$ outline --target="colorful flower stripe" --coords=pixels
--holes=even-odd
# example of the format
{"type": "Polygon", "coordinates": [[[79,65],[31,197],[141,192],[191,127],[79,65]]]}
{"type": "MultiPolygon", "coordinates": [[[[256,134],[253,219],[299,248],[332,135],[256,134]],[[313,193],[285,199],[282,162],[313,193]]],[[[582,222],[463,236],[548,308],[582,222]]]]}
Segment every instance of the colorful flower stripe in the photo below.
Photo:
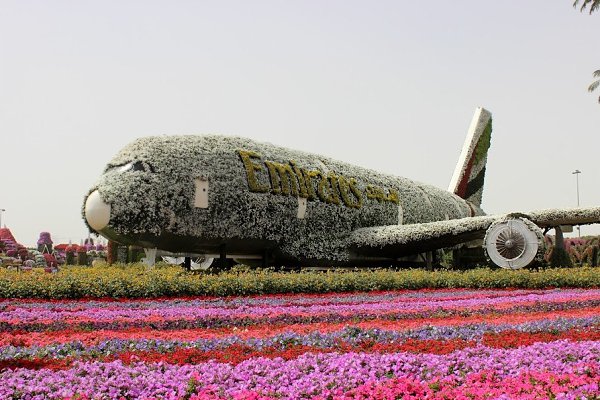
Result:
{"type": "MultiPolygon", "coordinates": [[[[384,382],[372,381],[344,393],[337,391],[329,391],[322,395],[317,396],[315,400],[324,400],[332,397],[341,400],[357,400],[361,399],[384,400],[401,398],[406,400],[431,399],[445,400],[450,399],[516,399],[520,398],[533,399],[589,399],[596,398],[600,390],[598,373],[590,368],[585,375],[567,374],[558,374],[549,372],[527,371],[514,376],[499,376],[490,371],[468,374],[464,380],[459,380],[452,376],[440,379],[436,378],[430,380],[422,381],[412,378],[392,379],[384,382]]],[[[214,392],[209,389],[190,399],[199,400],[218,399],[214,392]]],[[[241,394],[248,399],[250,394],[241,394]]]]}
{"type": "MultiPolygon", "coordinates": [[[[235,327],[226,327],[207,329],[184,329],[162,330],[142,328],[123,328],[117,326],[115,330],[92,330],[66,329],[61,331],[27,332],[17,330],[0,335],[0,347],[7,346],[30,346],[34,345],[43,346],[51,344],[66,343],[78,341],[87,346],[99,344],[100,342],[112,339],[134,339],[192,341],[200,339],[212,339],[236,336],[241,339],[264,338],[286,333],[294,333],[306,335],[316,331],[323,333],[328,333],[343,330],[349,323],[316,323],[282,325],[266,324],[258,324],[241,328],[235,327]]],[[[483,324],[502,326],[515,326],[521,324],[541,322],[557,319],[581,319],[592,318],[600,315],[600,307],[582,309],[525,313],[501,315],[486,315],[427,318],[404,319],[395,321],[387,320],[374,320],[353,322],[352,326],[367,330],[373,329],[403,331],[416,330],[429,326],[442,327],[456,327],[483,324]]]]}
{"type": "MultiPolygon", "coordinates": [[[[220,311],[218,316],[211,311],[207,314],[197,310],[185,313],[192,308],[173,306],[177,310],[164,315],[142,313],[134,318],[135,314],[134,310],[120,312],[109,309],[95,312],[88,311],[88,316],[84,318],[73,316],[57,311],[58,317],[48,318],[52,311],[45,311],[38,313],[28,312],[26,317],[17,309],[5,313],[5,321],[0,322],[0,330],[5,332],[18,331],[37,332],[35,331],[76,329],[87,330],[140,328],[147,327],[153,329],[217,328],[238,326],[242,327],[260,324],[279,325],[300,324],[320,322],[336,323],[364,321],[378,319],[391,320],[425,318],[438,318],[494,315],[582,309],[600,307],[600,299],[583,296],[576,301],[572,293],[566,296],[562,293],[547,296],[546,302],[529,300],[508,307],[500,302],[498,307],[494,307],[490,301],[486,306],[475,306],[465,307],[464,301],[452,301],[445,307],[439,304],[425,309],[418,304],[413,310],[407,307],[397,312],[392,311],[389,304],[377,304],[355,305],[352,313],[348,312],[340,313],[336,307],[330,306],[332,310],[326,313],[323,309],[316,309],[313,313],[292,314],[277,312],[283,308],[267,308],[270,312],[256,313],[261,315],[251,315],[245,310],[240,314],[236,314],[234,309],[220,311]],[[125,312],[129,316],[120,318],[125,312]],[[179,315],[180,319],[173,319],[175,315],[179,315]],[[33,316],[38,314],[38,320],[33,316]],[[455,305],[460,302],[460,307],[455,305]]],[[[501,301],[496,297],[495,302],[501,301]]]]}
{"type": "MultiPolygon", "coordinates": [[[[359,342],[340,342],[330,348],[326,348],[289,343],[279,343],[272,347],[256,348],[241,344],[233,344],[221,349],[208,350],[195,347],[190,348],[184,347],[169,349],[128,350],[117,353],[107,352],[87,355],[77,354],[82,359],[91,358],[105,362],[118,359],[128,364],[139,362],[159,362],[183,365],[188,364],[197,364],[210,361],[224,362],[234,365],[250,359],[259,357],[274,358],[278,357],[288,360],[296,358],[305,353],[325,353],[333,351],[340,353],[351,352],[386,353],[409,352],[418,353],[447,354],[457,350],[475,346],[478,341],[461,339],[425,340],[407,339],[401,342],[382,343],[371,340],[359,342]]],[[[558,333],[529,333],[508,331],[497,334],[485,334],[479,342],[484,345],[493,348],[516,348],[539,342],[549,342],[559,340],[581,341],[600,340],[600,331],[570,331],[558,333]]],[[[32,369],[49,368],[55,370],[70,368],[77,358],[72,354],[64,358],[49,358],[44,354],[38,357],[32,356],[25,358],[15,357],[0,361],[0,370],[6,368],[27,368],[32,369]]]]}
{"type": "MultiPolygon", "coordinates": [[[[495,290],[443,289],[423,289],[417,290],[373,291],[366,293],[274,294],[224,297],[167,297],[148,299],[119,299],[109,298],[77,299],[51,299],[41,301],[37,299],[0,299],[0,309],[15,307],[30,309],[46,309],[51,307],[58,310],[62,309],[75,311],[100,307],[104,304],[110,304],[123,308],[145,309],[170,307],[172,302],[176,303],[185,302],[190,305],[201,307],[215,307],[281,305],[291,304],[300,305],[339,303],[350,303],[379,302],[386,301],[391,298],[400,301],[413,301],[413,299],[430,299],[435,300],[506,296],[508,293],[518,296],[530,294],[543,294],[544,290],[529,290],[517,289],[495,290]]],[[[589,289],[581,289],[586,293],[590,293],[589,289]]]]}
{"type": "Polygon", "coordinates": [[[539,373],[547,373],[551,376],[565,376],[576,381],[576,390],[593,390],[597,396],[598,372],[600,368],[600,342],[582,342],[556,341],[549,343],[539,343],[516,349],[493,349],[481,346],[456,351],[446,355],[402,353],[383,354],[375,353],[316,354],[308,353],[292,360],[257,358],[234,365],[212,362],[182,366],[160,363],[140,363],[126,365],[119,361],[108,363],[78,363],[68,370],[53,371],[48,369],[33,371],[28,369],[6,370],[0,374],[0,398],[13,398],[20,395],[24,398],[64,399],[79,394],[92,398],[151,398],[178,399],[184,396],[191,383],[195,386],[194,391],[211,391],[227,397],[242,393],[254,392],[262,395],[287,399],[322,398],[328,394],[344,394],[376,382],[382,384],[392,379],[409,379],[428,382],[437,382],[447,377],[451,378],[451,386],[471,385],[484,374],[493,376],[492,382],[539,373]],[[585,375],[595,380],[590,382],[585,380],[585,375]]]}
{"type": "Polygon", "coordinates": [[[400,295],[372,296],[368,294],[351,297],[353,301],[348,304],[348,296],[342,296],[338,299],[329,297],[325,304],[302,305],[282,303],[286,297],[272,298],[280,304],[275,305],[263,304],[253,305],[251,301],[244,305],[240,300],[227,302],[205,301],[188,301],[180,300],[160,302],[145,302],[141,303],[121,302],[114,307],[108,302],[97,303],[95,307],[88,307],[83,304],[71,309],[64,307],[36,307],[37,303],[28,303],[20,306],[11,302],[4,302],[4,310],[0,312],[0,322],[21,323],[34,323],[69,320],[82,322],[87,321],[111,321],[116,320],[129,321],[153,319],[163,320],[210,319],[235,316],[235,318],[273,316],[281,315],[290,316],[349,315],[359,312],[368,315],[404,312],[415,313],[434,310],[447,310],[476,309],[488,307],[498,308],[509,308],[516,305],[562,303],[571,302],[575,296],[580,303],[600,304],[600,290],[592,290],[585,292],[578,290],[556,290],[544,292],[520,292],[508,291],[501,295],[499,291],[484,296],[474,293],[470,296],[456,292],[459,298],[445,297],[439,299],[423,298],[405,298],[400,295]]]}
{"type": "Polygon", "coordinates": [[[150,300],[38,301],[0,300],[0,398],[81,400],[118,399],[296,399],[495,398],[600,398],[600,290],[439,290],[313,295],[257,296],[229,298],[191,298],[150,300]]]}
{"type": "Polygon", "coordinates": [[[58,358],[71,357],[96,357],[132,351],[146,351],[164,353],[182,349],[195,349],[206,352],[216,350],[223,351],[232,346],[241,346],[252,350],[275,349],[283,349],[293,346],[305,346],[318,349],[331,349],[346,345],[355,346],[365,342],[373,344],[401,343],[407,340],[436,341],[459,339],[465,341],[483,342],[486,335],[510,332],[506,338],[507,342],[518,333],[554,333],[554,340],[561,338],[574,338],[573,334],[582,331],[589,336],[583,336],[593,341],[600,330],[600,315],[587,318],[561,318],[518,324],[510,324],[496,325],[484,323],[460,326],[424,326],[418,329],[402,331],[393,331],[377,329],[365,329],[347,326],[340,330],[324,333],[317,331],[305,335],[291,332],[270,336],[244,339],[234,335],[223,338],[202,339],[190,340],[134,338],[103,340],[96,344],[85,344],[79,341],[41,346],[37,345],[26,346],[14,344],[0,347],[0,360],[42,357],[58,358]],[[559,336],[559,333],[568,333],[564,336],[559,336]]]}

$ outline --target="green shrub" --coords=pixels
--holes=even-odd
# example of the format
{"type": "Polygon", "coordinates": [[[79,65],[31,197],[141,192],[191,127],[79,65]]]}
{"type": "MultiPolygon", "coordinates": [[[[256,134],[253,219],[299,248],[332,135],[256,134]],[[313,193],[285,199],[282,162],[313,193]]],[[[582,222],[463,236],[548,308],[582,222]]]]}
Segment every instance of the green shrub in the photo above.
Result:
{"type": "Polygon", "coordinates": [[[550,266],[554,268],[559,266],[566,267],[572,267],[573,265],[571,258],[569,254],[565,248],[555,246],[552,250],[550,256],[550,266]]]}
{"type": "Polygon", "coordinates": [[[398,271],[384,270],[367,270],[316,272],[276,272],[272,270],[234,270],[215,275],[189,273],[178,267],[161,265],[149,270],[143,263],[90,266],[65,266],[57,274],[49,274],[37,269],[30,272],[8,271],[0,268],[0,298],[35,298],[58,299],[91,297],[134,298],[152,298],[165,296],[219,296],[284,293],[316,293],[439,288],[513,288],[536,289],[555,287],[600,287],[600,270],[588,267],[547,269],[543,271],[490,269],[426,271],[421,269],[414,269],[398,271]]]}

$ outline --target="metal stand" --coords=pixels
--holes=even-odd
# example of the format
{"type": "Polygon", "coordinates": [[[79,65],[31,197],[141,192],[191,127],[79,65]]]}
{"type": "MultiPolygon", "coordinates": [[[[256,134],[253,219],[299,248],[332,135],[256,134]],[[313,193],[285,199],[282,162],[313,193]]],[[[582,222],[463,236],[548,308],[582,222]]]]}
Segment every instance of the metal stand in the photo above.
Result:
{"type": "Polygon", "coordinates": [[[225,244],[223,244],[219,246],[219,257],[220,255],[219,262],[219,266],[221,270],[225,270],[227,269],[227,265],[226,248],[225,244]]]}
{"type": "Polygon", "coordinates": [[[265,249],[263,254],[262,263],[262,267],[264,268],[268,268],[271,260],[270,259],[270,251],[269,249],[265,249]]]}

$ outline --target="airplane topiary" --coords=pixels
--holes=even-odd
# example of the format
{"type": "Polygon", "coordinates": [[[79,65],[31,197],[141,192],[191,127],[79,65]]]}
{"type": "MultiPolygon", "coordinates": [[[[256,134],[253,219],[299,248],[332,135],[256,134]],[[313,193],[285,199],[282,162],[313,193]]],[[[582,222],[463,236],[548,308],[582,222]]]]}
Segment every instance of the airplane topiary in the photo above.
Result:
{"type": "MultiPolygon", "coordinates": [[[[243,138],[212,135],[200,136],[159,136],[138,139],[121,150],[108,164],[103,174],[84,199],[83,215],[91,230],[119,243],[183,254],[203,254],[209,257],[270,260],[279,264],[324,265],[395,264],[404,257],[485,239],[485,247],[492,261],[503,267],[519,268],[527,265],[543,253],[542,229],[562,225],[600,222],[600,208],[568,210],[550,210],[525,214],[486,216],[480,208],[491,132],[491,113],[479,107],[474,118],[448,191],[428,185],[362,168],[314,154],[284,148],[243,138]]],[[[147,258],[151,263],[155,252],[148,250],[147,258]]]]}

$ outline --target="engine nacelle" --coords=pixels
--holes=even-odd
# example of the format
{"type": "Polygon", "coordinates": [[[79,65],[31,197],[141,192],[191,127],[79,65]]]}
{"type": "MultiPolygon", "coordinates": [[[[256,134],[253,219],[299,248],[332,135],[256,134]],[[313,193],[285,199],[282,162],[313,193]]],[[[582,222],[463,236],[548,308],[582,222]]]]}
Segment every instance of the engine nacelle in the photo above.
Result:
{"type": "Polygon", "coordinates": [[[525,218],[521,217],[510,217],[495,222],[487,229],[484,241],[483,246],[489,259],[495,264],[503,268],[512,269],[519,269],[528,265],[538,257],[543,256],[544,246],[544,240],[542,230],[532,222],[525,218]]]}

